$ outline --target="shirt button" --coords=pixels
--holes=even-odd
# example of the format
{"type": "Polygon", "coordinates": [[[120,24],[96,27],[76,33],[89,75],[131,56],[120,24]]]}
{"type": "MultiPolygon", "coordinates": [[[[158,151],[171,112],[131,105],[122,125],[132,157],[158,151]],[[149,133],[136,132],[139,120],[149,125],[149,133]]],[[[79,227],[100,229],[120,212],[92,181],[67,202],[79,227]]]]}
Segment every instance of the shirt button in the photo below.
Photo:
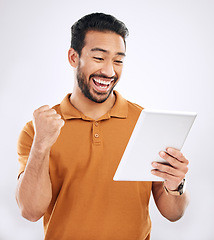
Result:
{"type": "Polygon", "coordinates": [[[93,123],[96,125],[94,126],[98,126],[98,122],[93,123]]]}
{"type": "Polygon", "coordinates": [[[96,133],[94,136],[96,137],[94,138],[99,138],[99,134],[96,133]]]}

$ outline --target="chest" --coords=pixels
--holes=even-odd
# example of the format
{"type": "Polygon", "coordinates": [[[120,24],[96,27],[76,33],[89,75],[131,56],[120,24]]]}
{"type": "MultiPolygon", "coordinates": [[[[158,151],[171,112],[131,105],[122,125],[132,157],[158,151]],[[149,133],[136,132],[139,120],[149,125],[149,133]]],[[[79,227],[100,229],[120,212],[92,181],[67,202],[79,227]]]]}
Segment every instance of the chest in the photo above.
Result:
{"type": "Polygon", "coordinates": [[[127,119],[119,119],[115,118],[101,121],[85,121],[81,119],[76,119],[67,121],[62,129],[58,139],[51,149],[50,158],[50,173],[53,189],[53,190],[57,196],[62,187],[71,187],[76,188],[78,184],[83,185],[87,183],[95,184],[99,183],[103,185],[107,185],[114,180],[112,180],[116,170],[133,130],[135,125],[135,121],[130,121],[127,119]]]}

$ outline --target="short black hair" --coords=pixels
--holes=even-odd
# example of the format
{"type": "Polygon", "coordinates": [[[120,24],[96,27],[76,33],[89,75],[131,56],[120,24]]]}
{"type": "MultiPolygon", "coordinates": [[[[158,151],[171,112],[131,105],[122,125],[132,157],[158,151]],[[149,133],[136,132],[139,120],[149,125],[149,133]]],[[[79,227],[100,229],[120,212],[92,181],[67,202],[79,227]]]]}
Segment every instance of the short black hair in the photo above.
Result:
{"type": "Polygon", "coordinates": [[[129,33],[124,23],[115,18],[114,16],[102,13],[93,13],[85,16],[80,19],[76,22],[75,22],[71,28],[71,45],[70,47],[74,49],[79,55],[80,57],[83,46],[84,48],[85,42],[85,36],[87,32],[91,30],[92,31],[108,32],[113,32],[119,35],[123,38],[125,44],[127,44],[125,40],[129,33]]]}

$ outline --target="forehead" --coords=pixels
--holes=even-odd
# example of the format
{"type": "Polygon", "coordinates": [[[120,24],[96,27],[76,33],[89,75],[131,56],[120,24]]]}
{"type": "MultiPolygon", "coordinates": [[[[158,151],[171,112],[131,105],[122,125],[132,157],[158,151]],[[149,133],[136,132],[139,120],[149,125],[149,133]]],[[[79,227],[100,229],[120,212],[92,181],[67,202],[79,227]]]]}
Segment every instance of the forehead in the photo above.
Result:
{"type": "Polygon", "coordinates": [[[113,32],[105,32],[93,31],[89,31],[86,33],[85,40],[85,44],[83,49],[82,50],[90,51],[92,49],[97,48],[104,49],[110,53],[115,54],[119,52],[121,52],[125,53],[125,44],[123,38],[119,35],[113,32]]]}

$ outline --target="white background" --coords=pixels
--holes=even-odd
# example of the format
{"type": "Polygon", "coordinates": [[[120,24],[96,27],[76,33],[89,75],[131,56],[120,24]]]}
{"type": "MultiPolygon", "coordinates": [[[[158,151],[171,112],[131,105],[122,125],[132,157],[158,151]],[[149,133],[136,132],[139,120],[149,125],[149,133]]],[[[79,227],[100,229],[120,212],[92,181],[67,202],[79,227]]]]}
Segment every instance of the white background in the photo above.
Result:
{"type": "Polygon", "coordinates": [[[68,0],[55,1],[41,0],[34,1],[26,0],[0,0],[0,108],[1,112],[0,137],[1,156],[0,203],[0,240],[38,240],[43,238],[42,220],[36,223],[29,222],[21,217],[14,198],[15,193],[16,179],[19,166],[17,161],[16,146],[18,136],[25,123],[30,120],[34,109],[45,104],[54,105],[60,102],[64,98],[65,94],[72,91],[73,81],[73,71],[67,61],[67,53],[70,43],[70,26],[83,15],[93,12],[100,11],[114,15],[119,19],[125,22],[130,31],[130,35],[127,41],[127,56],[121,81],[116,88],[126,98],[147,108],[156,108],[170,110],[193,111],[198,112],[198,117],[183,148],[183,152],[190,161],[188,180],[188,186],[191,196],[191,202],[183,218],[175,223],[170,223],[161,216],[156,208],[152,199],[150,204],[153,227],[152,232],[152,240],[203,240],[214,240],[213,222],[214,208],[213,200],[214,196],[213,182],[214,178],[213,168],[214,164],[213,152],[214,148],[214,115],[213,110],[214,90],[214,1],[202,0],[194,0],[166,1],[158,0],[150,1],[134,0],[130,1],[118,0],[99,1],[95,0],[87,1],[80,0],[76,1],[68,0]]]}

